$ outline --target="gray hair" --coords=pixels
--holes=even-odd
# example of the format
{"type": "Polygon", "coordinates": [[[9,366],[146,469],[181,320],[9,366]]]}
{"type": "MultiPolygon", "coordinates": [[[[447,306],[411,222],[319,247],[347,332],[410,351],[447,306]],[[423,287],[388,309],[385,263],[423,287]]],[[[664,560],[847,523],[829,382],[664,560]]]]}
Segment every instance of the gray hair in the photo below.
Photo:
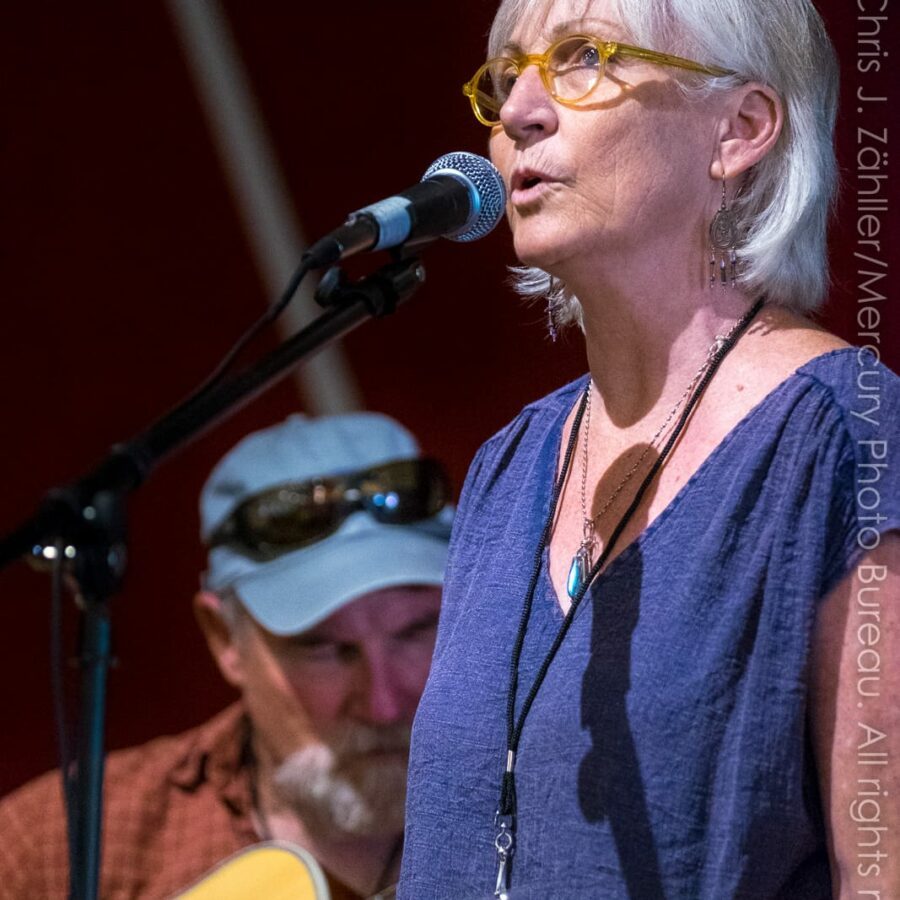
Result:
{"type": "MultiPolygon", "coordinates": [[[[621,23],[635,44],[693,59],[738,73],[736,77],[707,77],[671,70],[687,96],[695,97],[728,90],[748,81],[764,82],[780,95],[784,110],[784,126],[775,147],[750,170],[734,205],[743,226],[740,282],[747,291],[800,312],[816,309],[822,302],[829,284],[826,241],[828,220],[836,186],[836,164],[833,143],[838,91],[838,64],[821,18],[809,0],[616,0],[621,23]]],[[[581,304],[562,282],[537,267],[516,267],[511,270],[517,292],[532,299],[547,298],[558,325],[581,324],[581,304]]],[[[495,17],[489,40],[489,56],[498,55],[521,18],[546,12],[548,0],[504,0],[495,17]]]]}

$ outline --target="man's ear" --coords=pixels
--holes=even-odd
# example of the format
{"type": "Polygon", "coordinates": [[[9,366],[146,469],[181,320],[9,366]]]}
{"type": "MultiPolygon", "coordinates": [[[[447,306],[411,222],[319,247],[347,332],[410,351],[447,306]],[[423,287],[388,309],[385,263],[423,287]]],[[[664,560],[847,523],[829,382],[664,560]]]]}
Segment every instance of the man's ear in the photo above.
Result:
{"type": "Polygon", "coordinates": [[[783,105],[778,95],[770,86],[757,82],[751,82],[736,89],[728,95],[719,126],[719,139],[710,169],[710,176],[719,181],[724,177],[731,178],[746,171],[762,159],[772,148],[780,135],[784,121],[783,105]]]}
{"type": "Polygon", "coordinates": [[[202,590],[194,596],[194,613],[212,655],[222,675],[229,684],[238,689],[243,687],[245,675],[238,631],[239,626],[234,624],[223,608],[224,604],[219,596],[211,592],[202,590]]]}

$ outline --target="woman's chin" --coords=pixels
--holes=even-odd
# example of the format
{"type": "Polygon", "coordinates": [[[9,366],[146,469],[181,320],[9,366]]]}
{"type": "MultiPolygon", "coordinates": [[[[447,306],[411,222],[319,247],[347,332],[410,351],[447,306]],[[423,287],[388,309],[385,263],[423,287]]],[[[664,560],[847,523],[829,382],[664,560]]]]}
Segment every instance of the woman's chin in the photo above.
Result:
{"type": "Polygon", "coordinates": [[[549,271],[557,264],[562,254],[559,242],[547,236],[528,234],[526,229],[518,229],[514,235],[514,249],[517,257],[522,265],[537,267],[549,271]]]}

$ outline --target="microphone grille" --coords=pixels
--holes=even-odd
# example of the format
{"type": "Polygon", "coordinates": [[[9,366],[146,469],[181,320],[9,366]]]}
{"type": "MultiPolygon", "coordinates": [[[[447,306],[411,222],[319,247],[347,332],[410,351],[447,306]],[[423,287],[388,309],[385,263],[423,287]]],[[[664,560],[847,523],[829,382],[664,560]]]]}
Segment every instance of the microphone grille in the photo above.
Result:
{"type": "Polygon", "coordinates": [[[473,202],[472,215],[460,231],[446,236],[450,240],[462,242],[474,241],[486,235],[496,226],[504,214],[506,202],[506,190],[500,173],[490,161],[479,155],[464,151],[456,151],[444,155],[433,162],[423,176],[423,182],[439,173],[462,177],[470,186],[473,202]]]}

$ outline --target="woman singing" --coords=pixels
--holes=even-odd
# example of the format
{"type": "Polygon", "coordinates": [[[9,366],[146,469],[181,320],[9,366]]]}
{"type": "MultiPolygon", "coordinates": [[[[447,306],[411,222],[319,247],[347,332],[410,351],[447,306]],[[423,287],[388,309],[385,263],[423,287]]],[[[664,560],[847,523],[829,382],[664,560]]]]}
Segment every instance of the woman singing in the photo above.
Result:
{"type": "Polygon", "coordinates": [[[832,47],[810,0],[504,0],[491,30],[488,59],[464,88],[507,186],[520,292],[545,299],[552,331],[571,324],[583,333],[589,373],[529,407],[481,448],[471,468],[456,519],[434,665],[414,728],[401,898],[564,900],[568,898],[900,898],[900,714],[900,381],[869,351],[857,351],[807,319],[827,293],[826,222],[836,176],[832,144],[838,74],[832,47]],[[859,403],[860,384],[877,385],[879,409],[859,403]]]}

